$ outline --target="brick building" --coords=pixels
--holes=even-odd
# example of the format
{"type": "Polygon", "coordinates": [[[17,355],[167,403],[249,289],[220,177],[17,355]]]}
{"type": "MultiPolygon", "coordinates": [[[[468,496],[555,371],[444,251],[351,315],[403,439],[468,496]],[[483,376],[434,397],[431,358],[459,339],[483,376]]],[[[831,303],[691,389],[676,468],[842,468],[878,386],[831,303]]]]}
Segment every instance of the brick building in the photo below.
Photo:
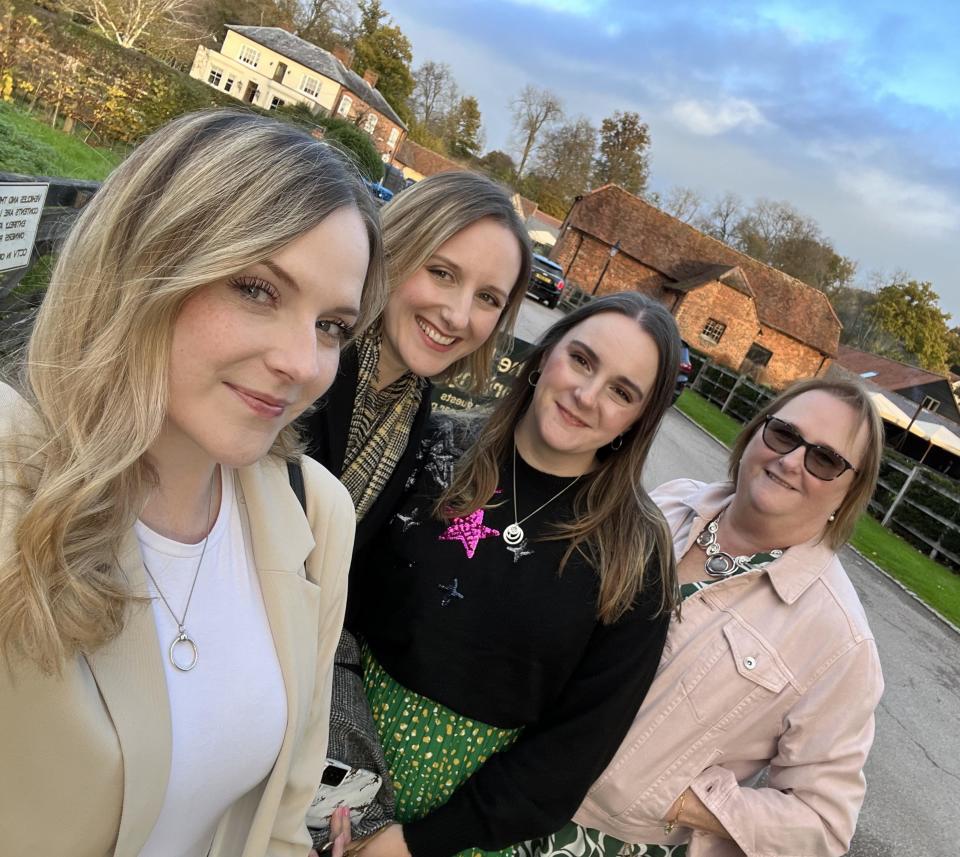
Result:
{"type": "Polygon", "coordinates": [[[564,268],[566,280],[593,294],[635,289],[653,296],[670,308],[686,341],[712,359],[778,389],[797,379],[823,374],[837,350],[841,325],[824,293],[731,248],[614,185],[607,185],[575,201],[562,226],[560,237],[550,256],[564,268]]]}
{"type": "Polygon", "coordinates": [[[468,170],[465,166],[407,138],[396,153],[395,165],[401,169],[405,178],[418,181],[428,176],[444,172],[468,170]]]}
{"type": "Polygon", "coordinates": [[[219,52],[199,45],[190,75],[239,99],[269,110],[282,105],[305,104],[315,113],[339,116],[356,124],[370,136],[384,161],[390,164],[406,137],[407,127],[376,87],[378,74],[370,69],[361,76],[351,70],[352,55],[348,49],[340,48],[331,53],[280,28],[229,25],[219,52]]]}

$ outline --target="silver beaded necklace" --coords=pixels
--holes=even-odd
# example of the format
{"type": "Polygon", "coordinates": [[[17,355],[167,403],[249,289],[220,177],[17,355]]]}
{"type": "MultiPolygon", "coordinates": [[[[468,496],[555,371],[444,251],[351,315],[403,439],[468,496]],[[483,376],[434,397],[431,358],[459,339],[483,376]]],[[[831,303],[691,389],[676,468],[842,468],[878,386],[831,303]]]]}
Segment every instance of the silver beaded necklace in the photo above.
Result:
{"type": "MultiPolygon", "coordinates": [[[[209,530],[203,541],[201,551],[182,616],[178,617],[160,588],[155,577],[144,562],[144,567],[163,603],[178,626],[178,633],[171,642],[168,649],[168,657],[172,665],[179,671],[187,672],[193,669],[197,664],[199,655],[198,646],[185,627],[186,618],[205,553],[210,533],[209,530]],[[186,646],[189,650],[189,661],[183,661],[177,660],[177,646],[186,646]]],[[[208,507],[205,522],[209,524],[214,488],[214,482],[212,478],[208,502],[208,507]]],[[[217,477],[214,470],[214,479],[217,477]]]]}
{"type": "Polygon", "coordinates": [[[513,449],[513,464],[512,473],[514,522],[508,525],[503,531],[502,538],[508,546],[513,547],[523,542],[525,535],[521,525],[563,494],[579,481],[582,475],[575,478],[560,491],[532,512],[519,520],[517,501],[516,478],[516,444],[514,440],[513,449]]]}

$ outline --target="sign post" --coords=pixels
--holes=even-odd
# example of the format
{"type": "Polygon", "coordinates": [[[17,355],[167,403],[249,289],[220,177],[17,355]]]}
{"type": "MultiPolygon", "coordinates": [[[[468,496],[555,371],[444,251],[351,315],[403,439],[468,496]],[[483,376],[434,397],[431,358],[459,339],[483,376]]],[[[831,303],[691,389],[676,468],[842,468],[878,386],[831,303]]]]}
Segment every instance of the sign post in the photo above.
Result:
{"type": "MultiPolygon", "coordinates": [[[[44,206],[49,185],[41,182],[25,182],[21,183],[0,183],[0,275],[6,272],[26,268],[30,265],[32,252],[44,206]]],[[[13,287],[20,279],[16,276],[0,277],[0,282],[6,281],[7,290],[13,287]]]]}

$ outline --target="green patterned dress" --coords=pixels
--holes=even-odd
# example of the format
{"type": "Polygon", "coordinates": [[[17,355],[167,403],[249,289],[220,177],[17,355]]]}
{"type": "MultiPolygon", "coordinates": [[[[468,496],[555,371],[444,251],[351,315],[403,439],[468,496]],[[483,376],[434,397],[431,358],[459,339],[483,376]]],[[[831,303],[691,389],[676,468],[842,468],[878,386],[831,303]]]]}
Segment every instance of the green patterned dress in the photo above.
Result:
{"type": "MultiPolygon", "coordinates": [[[[396,804],[395,819],[401,823],[417,820],[446,803],[457,788],[494,753],[509,747],[522,731],[493,727],[462,716],[440,704],[418,694],[395,681],[375,659],[367,646],[362,646],[362,656],[365,688],[395,791],[396,804]]],[[[513,847],[501,851],[489,852],[471,849],[460,852],[456,857],[511,857],[516,853],[513,847]]]]}
{"type": "MultiPolygon", "coordinates": [[[[666,845],[658,844],[635,844],[627,843],[594,829],[586,828],[572,821],[557,833],[521,844],[516,849],[516,857],[687,857],[687,844],[666,845]]],[[[779,557],[780,553],[756,553],[733,574],[724,579],[749,571],[756,570],[764,567],[779,557]]],[[[683,584],[680,589],[681,601],[722,579],[718,578],[683,584]]]]}

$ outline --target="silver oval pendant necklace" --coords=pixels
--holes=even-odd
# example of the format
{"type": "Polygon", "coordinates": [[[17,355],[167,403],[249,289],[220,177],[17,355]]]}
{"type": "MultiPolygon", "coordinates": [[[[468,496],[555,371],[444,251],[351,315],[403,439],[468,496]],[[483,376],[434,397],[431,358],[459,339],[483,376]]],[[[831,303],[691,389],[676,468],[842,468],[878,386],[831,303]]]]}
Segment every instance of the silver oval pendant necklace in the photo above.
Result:
{"type": "Polygon", "coordinates": [[[505,543],[510,547],[514,547],[522,543],[526,537],[521,525],[558,498],[577,483],[582,475],[575,478],[560,491],[522,519],[519,519],[517,501],[516,478],[516,444],[514,440],[513,447],[512,474],[514,522],[510,524],[503,530],[502,537],[505,543]]]}

